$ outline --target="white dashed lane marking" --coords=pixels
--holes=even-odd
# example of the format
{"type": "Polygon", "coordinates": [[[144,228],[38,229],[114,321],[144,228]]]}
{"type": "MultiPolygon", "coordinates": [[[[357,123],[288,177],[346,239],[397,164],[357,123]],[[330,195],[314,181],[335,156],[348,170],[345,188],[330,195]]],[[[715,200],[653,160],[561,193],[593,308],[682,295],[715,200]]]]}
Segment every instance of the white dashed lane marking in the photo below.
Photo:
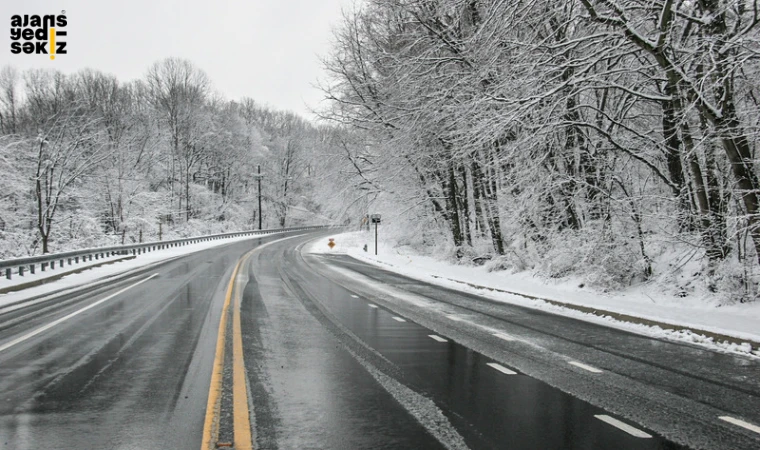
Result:
{"type": "Polygon", "coordinates": [[[603,371],[602,370],[579,362],[573,361],[569,361],[568,363],[572,365],[588,371],[594,373],[603,373],[603,371]]]}
{"type": "Polygon", "coordinates": [[[400,317],[395,316],[391,318],[394,318],[392,319],[398,322],[406,322],[406,320],[400,317]]]}
{"type": "Polygon", "coordinates": [[[356,299],[360,298],[356,295],[353,295],[352,293],[351,297],[356,299]]]}
{"type": "Polygon", "coordinates": [[[616,419],[606,415],[595,415],[596,418],[613,426],[635,437],[642,438],[650,438],[653,437],[649,434],[616,419]]]}
{"type": "Polygon", "coordinates": [[[463,319],[455,315],[447,315],[446,317],[451,320],[454,321],[462,321],[463,319]]]}
{"type": "Polygon", "coordinates": [[[439,342],[448,342],[446,339],[441,337],[437,335],[429,335],[429,337],[439,342]]]}
{"type": "Polygon", "coordinates": [[[487,363],[487,365],[505,374],[510,375],[516,375],[517,373],[497,363],[487,363]]]}
{"type": "Polygon", "coordinates": [[[719,416],[719,419],[724,421],[746,429],[754,432],[760,434],[760,426],[758,426],[748,422],[728,416],[719,416]]]}
{"type": "Polygon", "coordinates": [[[378,308],[378,306],[373,304],[372,304],[367,305],[371,308],[378,308]]]}

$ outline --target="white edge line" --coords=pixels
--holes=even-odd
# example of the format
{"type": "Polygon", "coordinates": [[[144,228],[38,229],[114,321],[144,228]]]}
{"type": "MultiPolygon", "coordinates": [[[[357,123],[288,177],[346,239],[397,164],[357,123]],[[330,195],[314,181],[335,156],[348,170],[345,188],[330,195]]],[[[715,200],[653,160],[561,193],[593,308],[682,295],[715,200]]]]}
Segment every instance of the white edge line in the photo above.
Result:
{"type": "Polygon", "coordinates": [[[652,435],[645,432],[609,416],[605,415],[595,415],[594,417],[625,432],[635,437],[642,438],[652,438],[652,435]]]}
{"type": "Polygon", "coordinates": [[[574,361],[568,361],[568,363],[572,365],[588,371],[594,373],[604,373],[601,369],[578,362],[574,361]]]}
{"type": "Polygon", "coordinates": [[[373,304],[369,304],[367,305],[371,308],[378,308],[378,306],[373,304]]]}
{"type": "Polygon", "coordinates": [[[356,295],[353,295],[352,293],[351,297],[356,299],[360,298],[356,295]]]}
{"type": "Polygon", "coordinates": [[[719,419],[724,421],[760,434],[760,426],[758,426],[748,422],[728,416],[719,416],[719,419]]]}
{"type": "Polygon", "coordinates": [[[511,370],[499,364],[495,363],[487,363],[487,365],[505,374],[510,375],[515,375],[518,373],[516,372],[511,370]]]}
{"type": "Polygon", "coordinates": [[[144,279],[124,288],[85,307],[38,328],[7,343],[0,346],[0,352],[4,351],[41,333],[84,312],[97,306],[115,297],[128,290],[157,276],[158,272],[144,279]]]}
{"type": "Polygon", "coordinates": [[[516,339],[509,335],[502,333],[497,332],[492,334],[494,336],[507,341],[515,341],[516,339]]]}
{"type": "Polygon", "coordinates": [[[431,334],[433,335],[427,335],[431,338],[439,342],[448,342],[447,339],[441,337],[437,335],[431,334]]]}
{"type": "Polygon", "coordinates": [[[400,317],[394,316],[393,319],[394,320],[398,322],[406,322],[406,320],[400,317]]]}

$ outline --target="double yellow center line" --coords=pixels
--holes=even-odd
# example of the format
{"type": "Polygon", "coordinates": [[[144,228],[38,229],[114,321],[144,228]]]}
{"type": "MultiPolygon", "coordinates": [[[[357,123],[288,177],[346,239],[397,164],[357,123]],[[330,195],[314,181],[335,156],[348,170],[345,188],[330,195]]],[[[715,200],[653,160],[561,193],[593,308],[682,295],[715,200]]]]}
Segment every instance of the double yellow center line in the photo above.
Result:
{"type": "Polygon", "coordinates": [[[238,262],[233,271],[228,287],[220,321],[218,337],[211,381],[206,411],[201,450],[215,449],[219,447],[232,445],[237,450],[249,450],[253,448],[246,377],[243,352],[240,314],[242,297],[241,293],[235,282],[240,268],[252,252],[246,255],[238,262]],[[221,395],[223,387],[223,377],[225,362],[225,348],[228,312],[233,299],[232,332],[233,403],[233,428],[234,443],[222,443],[218,442],[220,423],[221,395]]]}

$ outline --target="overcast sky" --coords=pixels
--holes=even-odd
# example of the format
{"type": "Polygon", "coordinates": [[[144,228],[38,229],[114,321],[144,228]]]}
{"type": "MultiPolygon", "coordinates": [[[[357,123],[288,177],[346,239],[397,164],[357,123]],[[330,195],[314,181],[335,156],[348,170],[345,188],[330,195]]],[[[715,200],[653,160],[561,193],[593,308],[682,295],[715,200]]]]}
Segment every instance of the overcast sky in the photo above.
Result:
{"type": "Polygon", "coordinates": [[[353,0],[131,0],[125,1],[87,0],[0,0],[0,16],[3,21],[0,66],[10,64],[22,69],[33,67],[53,67],[68,73],[87,67],[116,75],[121,80],[130,80],[142,77],[153,62],[171,56],[189,59],[208,74],[217,90],[230,100],[248,96],[261,103],[307,115],[308,106],[317,107],[321,97],[319,91],[312,86],[322,73],[318,56],[328,53],[332,36],[331,30],[341,19],[341,7],[349,8],[353,0]],[[66,10],[68,54],[59,56],[53,61],[42,55],[15,55],[10,53],[10,17],[15,14],[58,14],[66,10]]]}

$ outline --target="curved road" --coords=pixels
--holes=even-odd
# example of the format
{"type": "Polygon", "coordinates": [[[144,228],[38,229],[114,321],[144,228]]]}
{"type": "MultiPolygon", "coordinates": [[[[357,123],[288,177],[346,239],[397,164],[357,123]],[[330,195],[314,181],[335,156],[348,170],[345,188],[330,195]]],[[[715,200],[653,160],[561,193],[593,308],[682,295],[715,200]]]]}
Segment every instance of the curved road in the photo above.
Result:
{"type": "Polygon", "coordinates": [[[0,313],[0,449],[146,449],[253,448],[268,449],[461,448],[484,449],[677,449],[681,448],[760,449],[760,433],[751,428],[760,421],[760,365],[757,360],[721,354],[686,345],[657,340],[433,286],[339,256],[305,254],[303,244],[327,232],[269,236],[201,251],[160,265],[98,290],[65,296],[48,303],[0,313]]]}

